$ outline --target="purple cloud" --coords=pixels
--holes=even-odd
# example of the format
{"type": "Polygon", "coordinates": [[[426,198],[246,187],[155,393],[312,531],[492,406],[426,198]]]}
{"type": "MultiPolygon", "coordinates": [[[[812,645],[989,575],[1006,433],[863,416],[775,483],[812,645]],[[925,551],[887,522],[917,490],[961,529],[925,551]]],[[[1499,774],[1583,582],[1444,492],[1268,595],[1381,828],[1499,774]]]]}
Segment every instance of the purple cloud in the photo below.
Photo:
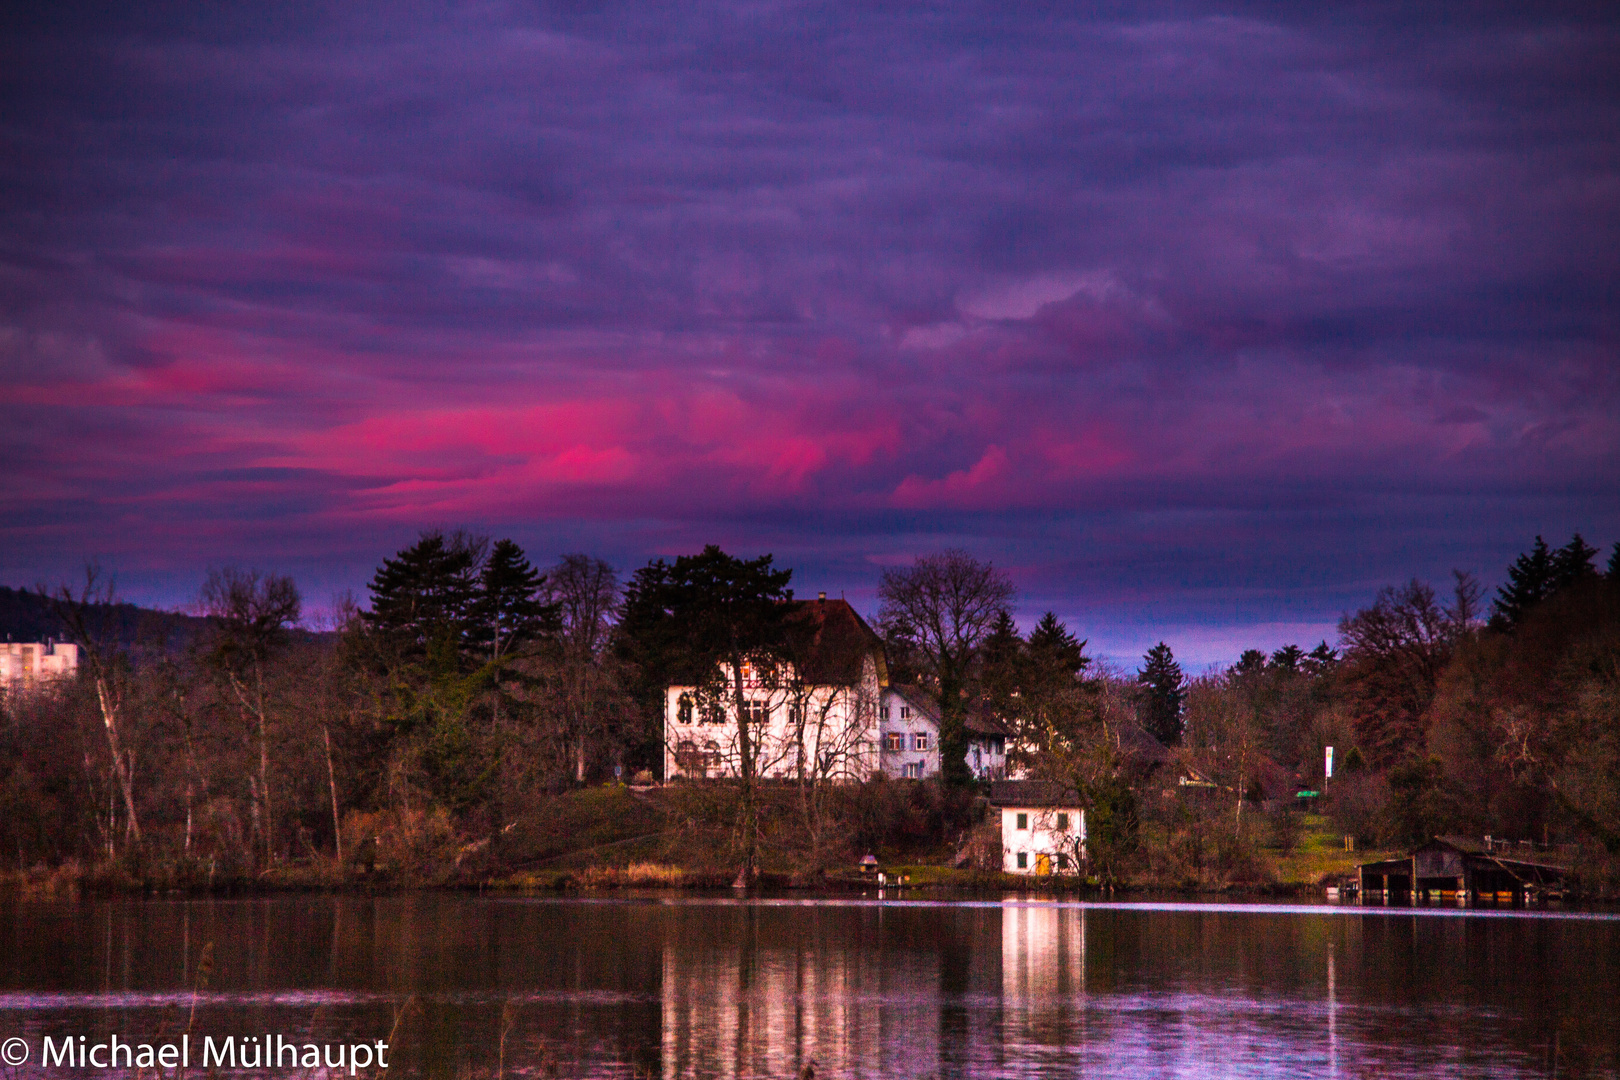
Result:
{"type": "Polygon", "coordinates": [[[541,556],[588,545],[627,565],[710,541],[776,553],[812,587],[869,595],[879,566],[952,543],[1011,566],[1034,609],[1051,606],[1121,653],[1168,626],[1209,659],[1243,637],[1324,625],[1386,581],[1461,566],[1495,574],[1533,533],[1620,535],[1620,279],[1619,22],[1605,10],[1478,7],[1440,20],[1396,6],[1118,5],[1099,11],[712,5],[663,10],[506,4],[451,11],[356,5],[157,7],[119,13],[56,6],[0,37],[0,445],[16,464],[0,482],[0,576],[22,585],[98,554],[145,600],[183,600],[210,564],[238,560],[295,571],[315,590],[353,585],[420,525],[462,523],[514,535],[541,556]]]}

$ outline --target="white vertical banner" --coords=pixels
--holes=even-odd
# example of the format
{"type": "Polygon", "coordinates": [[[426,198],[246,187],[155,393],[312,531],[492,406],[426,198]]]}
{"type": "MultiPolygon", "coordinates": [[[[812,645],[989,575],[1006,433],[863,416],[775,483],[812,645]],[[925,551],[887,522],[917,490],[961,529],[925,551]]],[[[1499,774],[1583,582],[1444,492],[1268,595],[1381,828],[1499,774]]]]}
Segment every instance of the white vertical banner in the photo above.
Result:
{"type": "Polygon", "coordinates": [[[1330,745],[1325,748],[1325,778],[1331,778],[1333,774],[1333,769],[1334,747],[1330,745]]]}

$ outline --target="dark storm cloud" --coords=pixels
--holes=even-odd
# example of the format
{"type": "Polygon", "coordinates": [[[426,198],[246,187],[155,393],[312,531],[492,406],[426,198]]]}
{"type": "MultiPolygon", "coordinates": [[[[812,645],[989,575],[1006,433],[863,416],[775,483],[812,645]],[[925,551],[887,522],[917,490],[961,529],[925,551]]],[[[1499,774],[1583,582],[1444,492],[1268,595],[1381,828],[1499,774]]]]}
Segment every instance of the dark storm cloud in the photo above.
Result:
{"type": "Polygon", "coordinates": [[[806,580],[867,594],[879,567],[951,543],[1004,561],[1036,605],[1057,607],[1110,647],[1130,650],[1165,626],[1211,657],[1236,640],[1319,630],[1385,580],[1462,565],[1494,573],[1534,532],[1620,534],[1620,244],[1620,23],[1597,6],[1254,5],[1019,6],[614,5],[54,5],[10,25],[0,42],[0,439],[13,468],[1,484],[4,576],[24,582],[95,552],[159,595],[210,562],[276,563],[324,586],[350,584],[421,524],[466,524],[512,532],[542,553],[588,544],[626,563],[708,542],[775,551],[806,580]]]}

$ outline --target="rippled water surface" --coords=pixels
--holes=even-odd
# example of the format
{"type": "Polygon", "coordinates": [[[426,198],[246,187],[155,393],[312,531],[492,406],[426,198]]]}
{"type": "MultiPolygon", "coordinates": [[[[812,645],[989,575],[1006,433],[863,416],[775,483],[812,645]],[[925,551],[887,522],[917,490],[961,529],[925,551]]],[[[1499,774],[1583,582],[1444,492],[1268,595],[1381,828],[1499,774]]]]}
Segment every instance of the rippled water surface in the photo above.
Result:
{"type": "Polygon", "coordinates": [[[576,901],[425,895],[384,898],[290,897],[233,901],[0,902],[0,1038],[21,1038],[34,1054],[18,1075],[62,1075],[37,1061],[43,1037],[148,1042],[278,1036],[297,1043],[391,1042],[388,1076],[794,1076],[811,1061],[818,1077],[1231,1076],[1280,1077],[1550,1076],[1620,1075],[1620,918],[1597,915],[1260,906],[731,900],[679,896],[576,901]]]}

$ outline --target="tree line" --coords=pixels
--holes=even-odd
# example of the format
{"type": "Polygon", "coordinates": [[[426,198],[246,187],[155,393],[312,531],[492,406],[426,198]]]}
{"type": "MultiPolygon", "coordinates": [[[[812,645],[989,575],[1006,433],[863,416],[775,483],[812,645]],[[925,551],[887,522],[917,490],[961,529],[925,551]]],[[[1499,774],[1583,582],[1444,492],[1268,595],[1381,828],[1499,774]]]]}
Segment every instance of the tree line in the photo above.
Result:
{"type": "MultiPolygon", "coordinates": [[[[364,604],[344,599],[320,626],[307,625],[297,584],[284,576],[228,567],[209,574],[194,605],[203,627],[177,647],[171,632],[132,642],[109,626],[129,614],[93,567],[78,586],[39,590],[65,635],[82,646],[80,677],[45,692],[7,697],[0,766],[0,852],[17,866],[170,856],[228,878],[307,859],[365,866],[384,831],[402,857],[449,861],[475,857],[558,792],[603,779],[658,780],[664,757],[664,688],[705,683],[753,658],[790,659],[791,572],[767,556],[741,560],[716,548],[639,568],[624,581],[607,561],[577,552],[539,568],[514,541],[431,531],[378,566],[364,604]]],[[[1298,826],[1276,808],[1308,786],[1337,827],[1367,843],[1394,844],[1449,830],[1620,848],[1620,546],[1602,569],[1579,535],[1555,550],[1540,540],[1514,563],[1489,609],[1472,577],[1457,574],[1445,599],[1420,580],[1387,588],[1340,623],[1337,643],[1247,652],[1232,666],[1188,677],[1162,641],[1130,672],[1088,657],[1085,642],[1049,611],[1025,634],[1012,618],[1017,592],[1002,570],[955,550],[883,572],[876,620],[892,681],[922,686],[939,702],[943,788],[961,792],[945,826],[971,827],[966,731],[975,716],[1003,725],[1015,769],[1066,786],[1088,808],[1093,863],[1101,877],[1229,875],[1298,826]],[[1323,749],[1339,753],[1335,777],[1323,776],[1323,749]]],[[[757,865],[762,776],[745,762],[736,787],[737,862],[746,876],[757,865]]],[[[819,849],[847,835],[803,786],[819,849]]],[[[731,706],[747,748],[740,685],[714,688],[731,706]]]]}

